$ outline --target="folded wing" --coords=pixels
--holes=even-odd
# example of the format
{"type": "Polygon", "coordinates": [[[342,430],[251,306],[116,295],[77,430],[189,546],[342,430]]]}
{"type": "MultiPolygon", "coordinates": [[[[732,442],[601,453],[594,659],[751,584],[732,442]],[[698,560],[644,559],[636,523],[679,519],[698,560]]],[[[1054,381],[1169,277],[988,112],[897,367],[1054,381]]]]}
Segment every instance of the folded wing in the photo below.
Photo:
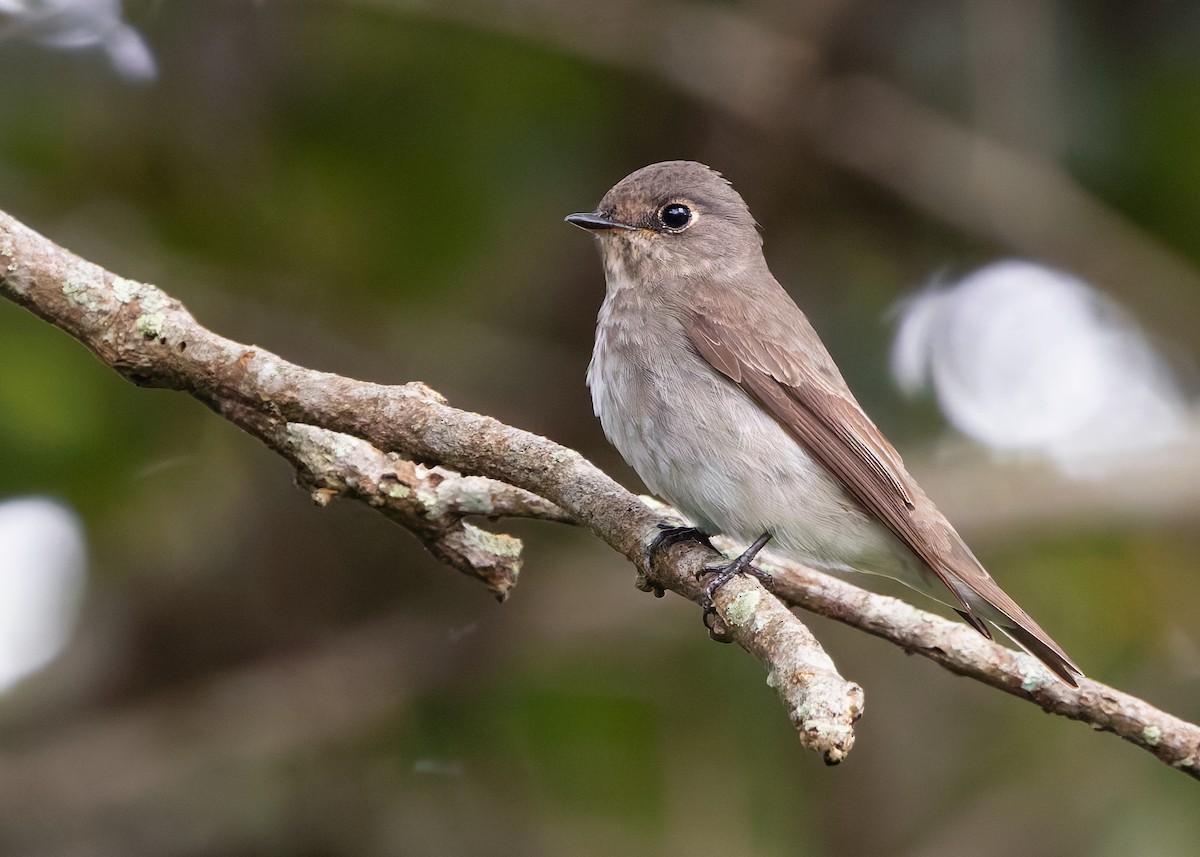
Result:
{"type": "Polygon", "coordinates": [[[714,368],[767,410],[845,489],[866,511],[879,520],[939,578],[960,606],[959,614],[982,634],[991,638],[984,619],[992,621],[1028,652],[1041,660],[1068,685],[1076,686],[1075,676],[1082,674],[1055,642],[994,582],[942,514],[907,473],[897,452],[861,409],[837,373],[814,368],[815,361],[777,345],[778,338],[751,337],[741,332],[753,327],[727,325],[709,313],[694,312],[684,319],[685,332],[696,351],[714,368]]]}

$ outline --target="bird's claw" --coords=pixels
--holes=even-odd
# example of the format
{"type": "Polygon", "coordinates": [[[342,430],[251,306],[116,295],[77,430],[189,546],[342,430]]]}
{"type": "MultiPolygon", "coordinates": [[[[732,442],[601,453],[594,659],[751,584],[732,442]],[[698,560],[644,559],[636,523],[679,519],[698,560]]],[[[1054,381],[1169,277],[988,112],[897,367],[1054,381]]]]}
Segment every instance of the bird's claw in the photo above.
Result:
{"type": "MultiPolygon", "coordinates": [[[[752,566],[753,559],[772,536],[765,532],[740,555],[732,561],[724,565],[702,567],[696,574],[697,579],[713,575],[705,587],[699,603],[702,608],[702,620],[713,640],[726,643],[731,642],[729,630],[716,608],[714,598],[716,591],[731,579],[741,573],[750,573],[762,580],[770,578],[752,566]]],[[[645,547],[643,555],[643,566],[645,570],[639,577],[645,581],[645,586],[661,597],[662,588],[648,579],[654,556],[660,550],[685,541],[694,541],[716,552],[709,535],[692,526],[677,526],[661,523],[657,525],[659,531],[645,547]]]]}
{"type": "Polygon", "coordinates": [[[643,553],[643,566],[648,573],[651,568],[654,556],[658,551],[685,541],[694,541],[716,551],[711,542],[711,536],[696,528],[689,526],[680,526],[661,523],[656,525],[659,531],[655,536],[645,547],[643,553]]]}
{"type": "Polygon", "coordinates": [[[752,566],[752,561],[772,536],[765,532],[740,555],[728,564],[721,566],[709,566],[702,569],[698,576],[713,574],[712,578],[706,585],[699,603],[703,610],[702,619],[712,639],[719,642],[731,642],[729,630],[715,607],[714,598],[716,591],[734,577],[742,573],[749,573],[763,581],[770,578],[752,566]]]}
{"type": "Polygon", "coordinates": [[[728,627],[716,609],[714,598],[716,591],[733,577],[739,573],[740,569],[734,567],[736,561],[726,566],[716,567],[707,567],[701,570],[699,576],[715,572],[714,576],[706,585],[700,603],[702,610],[702,621],[709,633],[711,639],[723,643],[728,643],[732,642],[728,627]]]}

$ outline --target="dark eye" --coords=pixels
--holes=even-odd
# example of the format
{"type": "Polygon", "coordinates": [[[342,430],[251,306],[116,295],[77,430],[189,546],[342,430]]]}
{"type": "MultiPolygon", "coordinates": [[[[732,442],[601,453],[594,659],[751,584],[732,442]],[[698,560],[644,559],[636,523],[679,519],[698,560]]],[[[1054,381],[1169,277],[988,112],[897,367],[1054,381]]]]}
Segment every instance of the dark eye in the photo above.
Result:
{"type": "Polygon", "coordinates": [[[692,211],[687,205],[680,203],[670,203],[660,208],[659,217],[665,228],[676,230],[682,230],[690,224],[692,219],[692,211]]]}

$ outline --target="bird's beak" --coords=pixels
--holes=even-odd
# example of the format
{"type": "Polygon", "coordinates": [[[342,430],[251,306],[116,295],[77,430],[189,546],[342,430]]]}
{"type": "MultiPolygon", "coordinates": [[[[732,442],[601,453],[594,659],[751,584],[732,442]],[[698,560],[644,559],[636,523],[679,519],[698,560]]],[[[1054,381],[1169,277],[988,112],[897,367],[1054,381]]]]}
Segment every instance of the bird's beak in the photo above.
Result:
{"type": "Polygon", "coordinates": [[[637,228],[594,213],[575,213],[566,217],[565,221],[583,229],[591,231],[615,229],[633,230],[637,228]]]}

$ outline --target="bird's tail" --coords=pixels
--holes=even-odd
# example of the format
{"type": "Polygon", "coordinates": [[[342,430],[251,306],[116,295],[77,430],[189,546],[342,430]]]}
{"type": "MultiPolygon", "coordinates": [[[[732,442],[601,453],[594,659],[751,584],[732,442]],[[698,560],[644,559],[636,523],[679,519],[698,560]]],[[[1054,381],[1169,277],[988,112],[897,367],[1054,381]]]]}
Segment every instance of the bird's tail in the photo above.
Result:
{"type": "Polygon", "coordinates": [[[967,583],[954,574],[956,592],[970,609],[970,614],[959,611],[970,624],[987,637],[986,627],[980,628],[984,620],[995,625],[1022,649],[1040,661],[1063,682],[1072,687],[1078,687],[1077,678],[1084,674],[1055,641],[986,574],[967,583]]]}

